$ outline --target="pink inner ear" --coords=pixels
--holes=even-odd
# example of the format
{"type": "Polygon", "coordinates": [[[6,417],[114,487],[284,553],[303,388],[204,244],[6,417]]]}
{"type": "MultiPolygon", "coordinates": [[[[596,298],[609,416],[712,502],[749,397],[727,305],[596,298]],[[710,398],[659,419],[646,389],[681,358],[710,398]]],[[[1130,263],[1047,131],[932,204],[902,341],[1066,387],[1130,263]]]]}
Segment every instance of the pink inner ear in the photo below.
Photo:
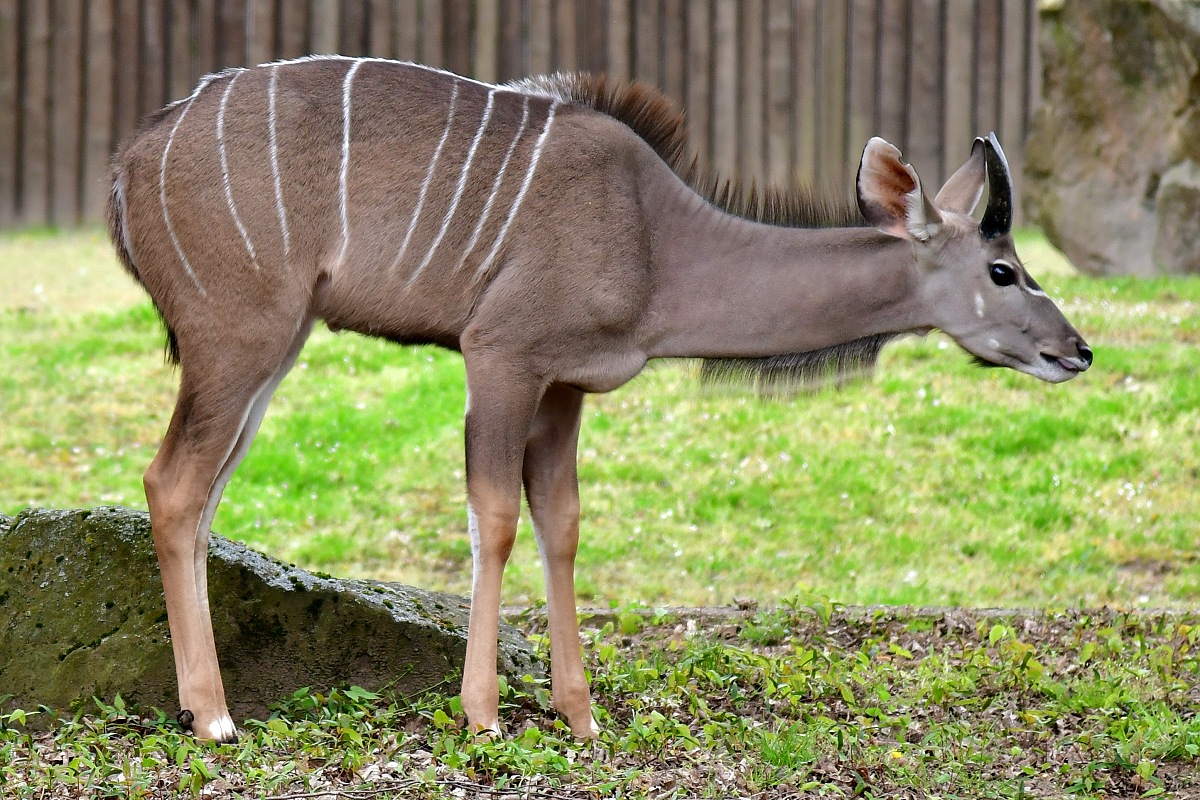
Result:
{"type": "Polygon", "coordinates": [[[908,215],[912,192],[918,190],[919,183],[912,169],[902,162],[899,151],[893,146],[874,138],[866,147],[859,180],[860,206],[868,221],[885,233],[903,238],[910,237],[908,215]]]}
{"type": "Polygon", "coordinates": [[[891,216],[901,218],[906,217],[907,209],[905,196],[916,188],[916,183],[909,171],[895,158],[873,158],[872,168],[876,198],[891,216]]]}

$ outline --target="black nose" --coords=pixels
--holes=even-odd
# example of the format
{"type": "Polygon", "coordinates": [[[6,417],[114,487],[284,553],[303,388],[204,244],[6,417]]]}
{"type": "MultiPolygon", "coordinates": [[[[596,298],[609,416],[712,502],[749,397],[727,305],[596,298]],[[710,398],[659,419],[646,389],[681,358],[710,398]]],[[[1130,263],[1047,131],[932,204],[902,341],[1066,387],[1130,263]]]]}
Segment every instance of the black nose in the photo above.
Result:
{"type": "Polygon", "coordinates": [[[1093,352],[1090,347],[1080,342],[1077,346],[1080,356],[1086,363],[1090,367],[1093,361],[1093,352]]]}

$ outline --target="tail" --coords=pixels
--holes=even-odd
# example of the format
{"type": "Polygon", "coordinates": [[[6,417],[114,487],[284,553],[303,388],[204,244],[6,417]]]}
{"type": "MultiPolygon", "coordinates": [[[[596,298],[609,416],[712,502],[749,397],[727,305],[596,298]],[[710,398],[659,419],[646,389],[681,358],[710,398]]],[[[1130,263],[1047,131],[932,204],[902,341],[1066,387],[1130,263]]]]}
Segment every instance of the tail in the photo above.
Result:
{"type": "MultiPolygon", "coordinates": [[[[108,231],[123,267],[139,284],[146,288],[135,261],[129,236],[126,194],[126,176],[120,161],[115,160],[112,168],[111,187],[107,207],[108,231]]],[[[177,338],[175,332],[167,322],[162,310],[151,296],[157,312],[166,330],[165,359],[170,365],[180,365],[180,356],[177,338]]]]}

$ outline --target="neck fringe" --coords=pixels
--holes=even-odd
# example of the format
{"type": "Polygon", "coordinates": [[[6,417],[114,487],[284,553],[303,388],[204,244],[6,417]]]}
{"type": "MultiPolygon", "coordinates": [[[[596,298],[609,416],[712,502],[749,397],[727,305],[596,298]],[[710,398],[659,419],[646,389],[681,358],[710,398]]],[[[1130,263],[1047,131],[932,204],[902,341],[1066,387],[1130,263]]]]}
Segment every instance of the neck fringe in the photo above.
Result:
{"type": "MultiPolygon", "coordinates": [[[[853,198],[815,191],[812,186],[799,184],[788,187],[746,185],[739,177],[722,178],[691,152],[684,114],[664,94],[642,83],[611,82],[603,75],[561,73],[524,79],[509,84],[521,90],[548,95],[560,101],[580,105],[616,118],[644,140],[685,183],[716,207],[744,219],[784,227],[819,228],[868,226],[853,198]]],[[[885,332],[815,351],[782,354],[761,358],[732,358],[704,359],[699,374],[704,384],[727,383],[752,386],[761,395],[784,395],[815,390],[830,384],[838,385],[871,375],[882,348],[900,334],[885,332]]]]}
{"type": "Polygon", "coordinates": [[[752,181],[747,184],[738,176],[722,177],[701,161],[691,148],[684,114],[672,101],[657,90],[641,82],[609,81],[606,76],[587,73],[558,73],[550,75],[526,78],[510,83],[513,88],[550,96],[562,102],[584,106],[618,119],[642,138],[685,183],[716,207],[745,219],[783,227],[826,228],[868,226],[853,197],[818,191],[808,184],[798,184],[787,187],[769,186],[759,187],[752,181]]]}

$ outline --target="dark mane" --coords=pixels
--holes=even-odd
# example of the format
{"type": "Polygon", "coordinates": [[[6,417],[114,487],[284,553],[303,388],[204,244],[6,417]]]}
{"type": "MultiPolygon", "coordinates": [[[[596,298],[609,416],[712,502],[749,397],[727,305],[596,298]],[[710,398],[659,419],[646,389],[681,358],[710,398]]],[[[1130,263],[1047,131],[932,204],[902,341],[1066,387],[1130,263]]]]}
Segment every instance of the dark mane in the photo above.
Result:
{"type": "Polygon", "coordinates": [[[606,76],[587,73],[558,73],[551,75],[526,78],[511,84],[524,90],[550,95],[561,101],[588,107],[622,122],[647,143],[681,179],[716,207],[742,218],[779,226],[815,228],[834,227],[861,227],[867,225],[852,197],[816,191],[812,186],[803,184],[758,187],[752,180],[748,185],[738,177],[721,177],[691,150],[684,113],[668,98],[656,89],[640,82],[609,81],[606,76]]]}
{"type": "MultiPolygon", "coordinates": [[[[748,186],[738,178],[721,178],[690,149],[684,113],[659,91],[639,82],[611,82],[603,75],[559,73],[516,81],[513,85],[525,90],[550,95],[561,101],[589,107],[622,122],[647,143],[679,177],[713,205],[739,217],[778,226],[814,228],[837,227],[862,227],[868,225],[851,196],[817,192],[809,185],[756,187],[752,181],[748,186]]],[[[831,383],[836,385],[871,374],[881,349],[898,335],[881,334],[814,351],[782,354],[763,358],[703,359],[700,375],[704,383],[738,383],[752,386],[764,395],[812,390],[831,383]]]]}

